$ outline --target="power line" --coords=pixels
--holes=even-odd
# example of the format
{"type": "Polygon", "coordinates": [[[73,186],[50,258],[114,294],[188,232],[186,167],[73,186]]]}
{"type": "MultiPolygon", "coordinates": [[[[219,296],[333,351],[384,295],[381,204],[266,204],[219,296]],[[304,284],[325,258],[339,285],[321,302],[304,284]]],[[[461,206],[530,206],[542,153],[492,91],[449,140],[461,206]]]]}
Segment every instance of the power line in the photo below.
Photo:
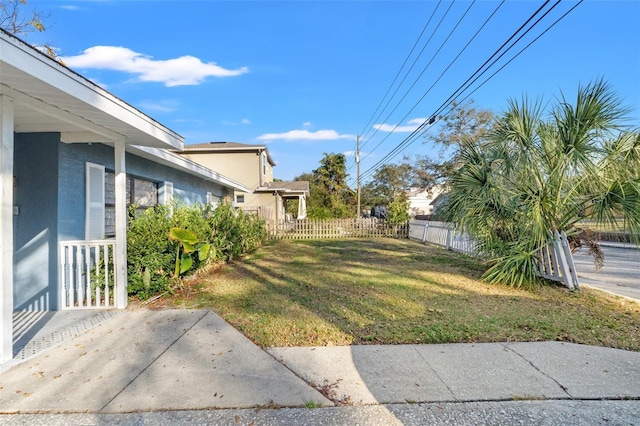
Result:
{"type": "Polygon", "coordinates": [[[541,37],[546,33],[554,26],[563,19],[579,5],[585,0],[579,0],[573,7],[566,12],[552,24],[548,27],[510,59],[492,74],[479,85],[472,91],[459,101],[463,102],[467,99],[481,87],[503,69],[509,64],[541,37]]]}
{"type": "MultiPolygon", "coordinates": [[[[372,122],[378,111],[391,90],[414,51],[442,2],[442,0],[440,0],[422,30],[420,34],[413,45],[409,53],[405,59],[402,65],[396,74],[392,82],[387,89],[383,97],[376,108],[374,112],[369,119],[360,133],[364,135],[364,132],[368,130],[369,126],[372,122]]],[[[424,50],[424,46],[422,50],[407,72],[409,73],[424,50]]],[[[406,79],[406,73],[405,76],[406,79]]]]}
{"type": "MultiPolygon", "coordinates": [[[[458,93],[465,88],[470,80],[479,72],[481,76],[485,72],[492,66],[494,62],[486,68],[485,67],[509,42],[539,14],[551,0],[547,0],[544,4],[537,9],[496,51],[451,95],[447,100],[443,102],[433,115],[437,115],[440,110],[456,97],[458,93]]],[[[412,139],[425,124],[424,122],[419,128],[415,130],[386,155],[373,166],[365,171],[360,178],[371,175],[376,168],[385,163],[407,147],[413,141],[412,139]]],[[[412,108],[409,113],[418,105],[426,95],[425,93],[421,98],[412,108]]],[[[558,0],[547,13],[559,4],[561,0],[558,0]]],[[[530,31],[535,25],[534,23],[523,35],[530,31]]],[[[513,43],[503,54],[513,47],[513,43]]],[[[383,141],[390,136],[388,134],[383,141]]]]}
{"type": "MultiPolygon", "coordinates": [[[[368,132],[369,125],[375,120],[377,120],[384,110],[384,107],[380,112],[380,113],[376,118],[376,115],[387,97],[410,58],[423,36],[441,4],[443,0],[440,0],[431,14],[418,37],[410,50],[393,80],[387,89],[383,97],[380,101],[378,105],[362,130],[359,134],[365,136],[366,136],[365,132],[368,132]]],[[[397,91],[413,68],[431,39],[432,35],[425,44],[405,75],[401,82],[396,89],[390,99],[391,100],[397,91]]]]}
{"type": "MultiPolygon", "coordinates": [[[[459,52],[456,56],[442,72],[435,81],[423,95],[420,99],[399,121],[403,122],[441,79],[444,75],[459,58],[462,54],[473,41],[481,31],[493,17],[504,3],[504,0],[494,9],[494,10],[475,33],[472,37],[459,52]]],[[[368,153],[367,153],[363,159],[365,159],[387,139],[390,137],[393,132],[397,129],[399,125],[397,125],[368,153]]],[[[410,89],[414,87],[415,83],[413,84],[410,89]]],[[[397,109],[397,105],[393,110],[397,109]]],[[[468,8],[466,13],[468,12],[468,8]]]]}
{"type": "MultiPolygon", "coordinates": [[[[480,67],[444,102],[440,106],[434,114],[439,114],[454,99],[467,89],[474,83],[510,50],[560,3],[559,0],[539,18],[499,56],[495,60],[491,61],[530,21],[550,2],[546,1],[502,46],[480,67]],[[486,68],[484,67],[491,62],[486,68]]],[[[422,125],[403,140],[391,151],[375,164],[364,172],[360,177],[371,176],[376,169],[393,158],[409,146],[417,138],[418,134],[428,130],[425,126],[427,122],[426,120],[422,125]]],[[[504,64],[474,89],[471,93],[467,94],[463,100],[465,100],[491,79],[553,27],[584,1],[581,0],[555,21],[504,64]]]]}
{"type": "MultiPolygon", "coordinates": [[[[553,27],[563,19],[579,5],[584,1],[581,0],[550,25],[541,33],[503,65],[490,76],[486,79],[471,92],[464,97],[461,101],[462,102],[471,96],[476,91],[486,83],[511,62],[553,27]]],[[[396,156],[409,145],[415,141],[415,137],[412,141],[408,140],[413,134],[402,142],[384,158],[385,162],[396,156]],[[396,150],[404,143],[406,143],[400,150],[396,150]]],[[[364,173],[371,175],[376,168],[383,164],[380,161],[375,165],[364,173]]],[[[454,108],[450,107],[449,111],[454,108]]],[[[444,104],[439,108],[442,109],[442,108],[444,104]]],[[[540,18],[536,23],[540,21],[540,18]]],[[[549,12],[549,10],[545,15],[549,12]]]]}
{"type": "MultiPolygon", "coordinates": [[[[374,121],[378,121],[380,117],[400,88],[406,79],[416,63],[434,36],[453,6],[456,1],[453,1],[443,15],[429,38],[423,47],[420,53],[392,95],[389,99],[380,113],[374,121]]],[[[404,95],[393,110],[387,116],[383,121],[386,121],[395,111],[399,105],[406,97],[418,81],[435,58],[451,35],[452,31],[444,42],[440,46],[427,65],[423,69],[419,76],[414,81],[410,88],[406,91],[404,95]]],[[[366,138],[371,128],[365,133],[362,138],[367,140],[362,145],[363,148],[373,136],[377,133],[378,129],[374,129],[374,132],[368,140],[366,138]]],[[[465,15],[475,2],[474,0],[465,13],[465,15]]],[[[462,19],[462,17],[455,26],[458,26],[462,19]]],[[[400,125],[398,124],[396,128],[400,125]]]]}

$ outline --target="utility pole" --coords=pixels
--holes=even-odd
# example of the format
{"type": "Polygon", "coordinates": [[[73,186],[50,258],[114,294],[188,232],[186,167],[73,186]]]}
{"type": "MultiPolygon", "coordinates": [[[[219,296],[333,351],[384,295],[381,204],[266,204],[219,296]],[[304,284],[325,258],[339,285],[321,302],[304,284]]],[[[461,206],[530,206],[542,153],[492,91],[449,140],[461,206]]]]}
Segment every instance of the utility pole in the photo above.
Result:
{"type": "Polygon", "coordinates": [[[361,196],[360,173],[360,137],[361,136],[357,135],[357,147],[356,152],[357,176],[357,218],[360,219],[361,215],[361,196]]]}

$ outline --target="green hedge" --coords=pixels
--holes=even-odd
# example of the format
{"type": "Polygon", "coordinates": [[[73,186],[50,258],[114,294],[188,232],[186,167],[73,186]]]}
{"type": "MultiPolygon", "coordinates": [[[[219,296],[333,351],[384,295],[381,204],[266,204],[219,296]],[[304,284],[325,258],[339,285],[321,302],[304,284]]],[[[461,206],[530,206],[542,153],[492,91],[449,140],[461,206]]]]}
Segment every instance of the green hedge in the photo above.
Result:
{"type": "Polygon", "coordinates": [[[127,236],[128,292],[130,296],[135,296],[143,300],[170,289],[182,278],[173,276],[179,242],[169,240],[169,230],[174,227],[186,229],[195,233],[200,241],[209,243],[211,247],[205,259],[200,259],[197,252],[193,257],[194,261],[192,269],[186,273],[195,271],[213,261],[228,261],[251,252],[260,246],[265,240],[267,236],[264,220],[254,215],[235,210],[228,204],[219,205],[216,209],[203,205],[188,206],[175,203],[169,206],[161,205],[139,212],[133,206],[129,211],[129,223],[127,236]]]}

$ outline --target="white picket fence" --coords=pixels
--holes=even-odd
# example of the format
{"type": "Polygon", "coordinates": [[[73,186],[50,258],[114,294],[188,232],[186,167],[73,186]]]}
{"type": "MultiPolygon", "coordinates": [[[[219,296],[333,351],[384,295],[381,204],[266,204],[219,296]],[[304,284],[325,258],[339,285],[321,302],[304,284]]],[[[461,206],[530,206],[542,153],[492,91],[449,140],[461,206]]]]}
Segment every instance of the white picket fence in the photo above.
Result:
{"type": "Polygon", "coordinates": [[[468,235],[455,229],[454,224],[446,222],[413,220],[409,222],[409,238],[411,239],[438,245],[450,250],[473,256],[477,255],[476,243],[470,239],[468,235]]]}
{"type": "Polygon", "coordinates": [[[94,241],[66,241],[60,242],[60,291],[61,309],[73,309],[110,308],[115,307],[115,289],[114,268],[115,240],[96,240],[94,241]]]}
{"type": "Polygon", "coordinates": [[[270,238],[275,239],[316,239],[339,238],[365,238],[388,237],[407,238],[408,227],[407,223],[396,225],[388,224],[385,220],[376,218],[363,218],[359,219],[351,218],[346,219],[309,219],[289,221],[289,222],[282,221],[272,226],[270,233],[270,238]]]}
{"type": "MultiPolygon", "coordinates": [[[[572,290],[580,288],[572,255],[565,232],[559,233],[555,231],[552,243],[540,251],[536,275],[561,283],[572,290]]],[[[478,246],[467,234],[455,228],[454,224],[446,222],[411,220],[409,224],[409,238],[415,240],[440,246],[450,250],[473,256],[479,255],[478,246]]]]}
{"type": "Polygon", "coordinates": [[[544,278],[562,283],[571,290],[579,288],[579,282],[576,271],[570,246],[565,232],[559,233],[555,230],[553,240],[551,244],[540,251],[537,274],[544,278]]]}

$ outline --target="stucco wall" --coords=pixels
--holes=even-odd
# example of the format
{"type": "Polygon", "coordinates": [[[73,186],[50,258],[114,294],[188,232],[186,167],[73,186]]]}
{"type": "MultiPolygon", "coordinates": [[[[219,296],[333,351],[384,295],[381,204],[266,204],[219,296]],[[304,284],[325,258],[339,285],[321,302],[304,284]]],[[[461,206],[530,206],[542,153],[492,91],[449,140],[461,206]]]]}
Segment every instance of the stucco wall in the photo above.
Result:
{"type": "Polygon", "coordinates": [[[262,155],[255,152],[187,152],[179,153],[184,157],[196,162],[236,181],[248,187],[252,190],[266,183],[273,181],[273,166],[266,161],[266,174],[262,175],[262,170],[261,163],[262,155]]]}

